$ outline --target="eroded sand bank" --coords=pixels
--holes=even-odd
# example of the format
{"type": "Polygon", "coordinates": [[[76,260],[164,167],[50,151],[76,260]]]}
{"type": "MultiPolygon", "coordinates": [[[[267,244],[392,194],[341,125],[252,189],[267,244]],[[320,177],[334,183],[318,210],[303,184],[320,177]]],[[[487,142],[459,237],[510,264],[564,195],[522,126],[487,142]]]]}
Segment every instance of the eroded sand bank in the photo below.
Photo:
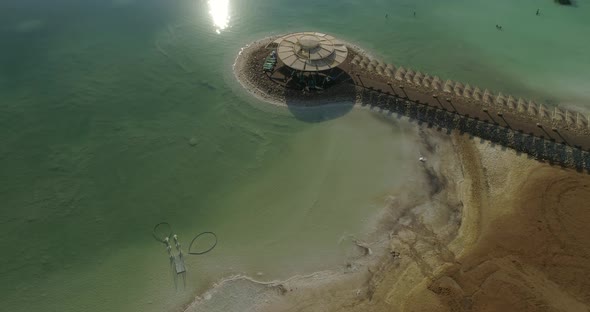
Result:
{"type": "Polygon", "coordinates": [[[590,303],[590,244],[586,241],[590,234],[590,212],[586,203],[590,201],[590,176],[576,172],[539,163],[515,152],[454,134],[453,143],[455,151],[447,156],[459,158],[460,168],[456,175],[444,174],[448,179],[446,190],[432,199],[448,206],[455,201],[462,209],[460,228],[457,235],[453,235],[448,224],[431,219],[428,212],[415,209],[408,211],[406,215],[391,221],[397,224],[389,242],[391,249],[399,253],[399,257],[383,257],[379,263],[368,267],[366,274],[357,278],[319,286],[311,285],[304,289],[278,296],[260,311],[587,311],[590,303]],[[453,194],[460,194],[455,200],[453,194]]]}
{"type": "MultiPolygon", "coordinates": [[[[402,188],[392,191],[388,200],[388,204],[378,215],[373,217],[373,231],[365,241],[357,241],[359,254],[349,259],[340,266],[327,271],[318,272],[303,276],[295,276],[285,281],[261,282],[259,277],[233,276],[219,282],[208,292],[200,296],[188,307],[186,311],[281,311],[306,302],[310,304],[306,309],[324,311],[336,302],[352,302],[374,296],[386,272],[397,266],[411,255],[398,246],[391,245],[392,240],[411,240],[418,234],[423,235],[432,241],[441,240],[448,244],[456,238],[461,222],[463,208],[454,181],[462,179],[460,163],[452,156],[454,148],[449,137],[433,129],[417,127],[413,124],[405,125],[416,139],[416,143],[420,145],[420,153],[428,160],[424,163],[420,163],[416,154],[416,177],[402,188]],[[333,298],[334,301],[316,301],[315,298],[333,298]],[[315,294],[311,299],[307,296],[311,294],[315,294]]],[[[375,114],[376,122],[397,123],[390,116],[375,114]]],[[[423,241],[414,246],[418,251],[428,246],[429,242],[423,241]]],[[[441,248],[437,253],[451,254],[441,248]]],[[[400,121],[405,124],[408,120],[400,121]]]]}

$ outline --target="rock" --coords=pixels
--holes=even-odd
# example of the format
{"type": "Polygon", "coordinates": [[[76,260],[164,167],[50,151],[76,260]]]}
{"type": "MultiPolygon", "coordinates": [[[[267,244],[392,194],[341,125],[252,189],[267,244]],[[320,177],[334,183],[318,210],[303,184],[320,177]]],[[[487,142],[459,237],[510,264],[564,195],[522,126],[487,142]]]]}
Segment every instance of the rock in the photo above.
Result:
{"type": "Polygon", "coordinates": [[[561,5],[573,5],[573,1],[569,0],[553,0],[557,3],[561,5]]]}
{"type": "Polygon", "coordinates": [[[217,89],[216,86],[215,86],[207,81],[206,80],[202,80],[199,84],[203,87],[207,88],[208,90],[213,91],[217,89]]]}

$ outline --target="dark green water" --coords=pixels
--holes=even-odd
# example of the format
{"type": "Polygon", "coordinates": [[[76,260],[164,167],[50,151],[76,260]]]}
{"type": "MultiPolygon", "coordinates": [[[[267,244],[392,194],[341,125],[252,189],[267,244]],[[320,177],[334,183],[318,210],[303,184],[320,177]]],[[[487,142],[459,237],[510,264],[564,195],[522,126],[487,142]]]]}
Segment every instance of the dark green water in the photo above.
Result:
{"type": "Polygon", "coordinates": [[[190,301],[196,292],[226,274],[264,272],[269,279],[325,268],[340,262],[346,251],[338,242],[344,235],[366,233],[366,223],[404,180],[411,179],[417,153],[412,132],[403,124],[383,122],[368,112],[352,111],[339,118],[329,119],[330,112],[312,112],[297,119],[286,109],[256,105],[235,87],[230,66],[240,46],[270,34],[317,29],[357,43],[389,62],[408,65],[427,72],[564,106],[589,107],[590,42],[583,37],[590,32],[589,9],[581,4],[577,9],[556,7],[549,1],[445,1],[319,1],[228,1],[228,15],[224,17],[224,1],[117,0],[113,1],[23,1],[5,0],[0,3],[0,223],[0,301],[6,311],[163,311],[190,301]],[[188,258],[187,287],[175,290],[164,248],[150,237],[153,225],[164,220],[173,224],[184,245],[199,231],[216,230],[221,244],[208,256],[188,258]],[[319,113],[329,117],[323,122],[316,122],[319,113]],[[495,31],[494,24],[503,24],[504,32],[495,31]],[[543,16],[533,15],[539,6],[543,16]]]}

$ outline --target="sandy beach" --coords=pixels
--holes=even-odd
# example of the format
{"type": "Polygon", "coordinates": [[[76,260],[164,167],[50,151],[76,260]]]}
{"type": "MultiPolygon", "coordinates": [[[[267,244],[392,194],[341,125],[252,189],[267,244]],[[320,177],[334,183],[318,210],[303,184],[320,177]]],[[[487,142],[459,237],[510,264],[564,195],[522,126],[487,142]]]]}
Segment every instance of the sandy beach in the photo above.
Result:
{"type": "MultiPolygon", "coordinates": [[[[3,310],[14,312],[195,311],[588,311],[587,207],[590,163],[589,5],[561,6],[552,1],[313,1],[265,1],[9,0],[0,2],[0,26],[3,45],[0,80],[1,140],[2,247],[0,293],[3,310]],[[274,69],[262,59],[272,52],[264,46],[274,38],[300,32],[319,32],[327,55],[314,48],[312,68],[321,72],[299,74],[281,65],[302,66],[286,55],[299,47],[285,42],[274,69]],[[166,246],[152,235],[155,224],[169,223],[185,255],[183,271],[178,258],[171,260],[166,246]],[[187,253],[206,249],[213,239],[193,239],[205,230],[217,234],[220,243],[209,253],[199,256],[187,253]]],[[[300,47],[316,45],[308,36],[300,47]]]]}
{"type": "MultiPolygon", "coordinates": [[[[334,269],[291,278],[281,281],[261,281],[256,278],[241,275],[228,277],[215,284],[211,290],[197,298],[185,311],[238,311],[549,311],[587,311],[590,304],[590,287],[586,282],[590,276],[590,248],[584,240],[590,235],[586,225],[590,219],[590,213],[582,207],[590,198],[590,175],[540,162],[533,157],[454,130],[446,134],[426,126],[415,126],[416,136],[420,138],[421,154],[429,160],[420,168],[421,181],[399,192],[375,219],[377,225],[369,241],[357,242],[361,255],[334,269]],[[428,190],[427,195],[412,190],[428,190]]],[[[235,74],[242,86],[261,100],[284,107],[288,103],[279,90],[266,92],[250,81],[252,67],[242,63],[274,38],[266,38],[243,49],[234,64],[235,74]]],[[[302,100],[294,105],[312,106],[339,102],[343,97],[330,102],[302,100]]],[[[363,98],[356,97],[353,104],[363,104],[363,98]]]]}
{"type": "MultiPolygon", "coordinates": [[[[250,290],[250,306],[242,311],[587,311],[590,301],[590,288],[587,283],[590,265],[590,249],[585,241],[590,234],[587,227],[590,216],[583,203],[590,200],[590,176],[540,163],[525,156],[460,134],[453,134],[450,140],[431,140],[431,155],[441,155],[440,164],[431,168],[426,165],[424,173],[432,192],[430,198],[414,198],[410,195],[402,201],[393,201],[381,217],[381,227],[373,236],[377,243],[371,245],[372,253],[342,267],[339,271],[323,272],[270,283],[259,283],[245,277],[231,278],[237,284],[221,283],[220,288],[241,289],[239,293],[217,292],[213,299],[209,293],[195,302],[187,311],[206,311],[217,304],[207,305],[203,302],[220,300],[242,304],[241,294],[250,290]],[[397,209],[402,202],[405,208],[397,209]]],[[[424,135],[436,137],[435,133],[424,131],[424,135]]]]}
{"type": "MultiPolygon", "coordinates": [[[[420,153],[429,160],[421,165],[415,181],[400,189],[388,201],[388,205],[377,215],[373,217],[374,229],[366,241],[356,241],[358,248],[358,255],[349,259],[339,267],[302,276],[295,276],[283,281],[262,281],[260,277],[252,277],[240,275],[228,277],[214,284],[209,291],[199,296],[185,311],[285,311],[307,302],[301,309],[305,311],[324,311],[337,308],[333,305],[337,303],[354,302],[378,296],[377,292],[388,271],[405,263],[411,255],[399,243],[403,240],[416,238],[418,233],[432,239],[436,237],[446,243],[456,240],[460,230],[462,210],[461,200],[457,195],[456,185],[450,182],[461,178],[461,164],[451,157],[453,147],[449,137],[430,129],[417,127],[412,130],[415,136],[420,139],[420,153]]],[[[377,118],[384,122],[393,122],[385,116],[376,113],[377,118]]]]}

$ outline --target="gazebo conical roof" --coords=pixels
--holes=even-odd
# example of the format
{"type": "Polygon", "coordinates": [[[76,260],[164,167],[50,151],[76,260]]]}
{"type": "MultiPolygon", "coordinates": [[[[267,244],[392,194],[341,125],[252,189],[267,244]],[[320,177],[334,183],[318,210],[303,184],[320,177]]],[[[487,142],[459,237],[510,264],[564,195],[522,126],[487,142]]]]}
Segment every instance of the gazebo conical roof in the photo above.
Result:
{"type": "Polygon", "coordinates": [[[287,66],[299,71],[303,71],[314,72],[328,70],[336,67],[346,60],[348,53],[347,47],[341,42],[335,39],[335,37],[326,34],[315,32],[301,32],[287,35],[276,40],[278,44],[277,50],[278,58],[287,66]]]}

